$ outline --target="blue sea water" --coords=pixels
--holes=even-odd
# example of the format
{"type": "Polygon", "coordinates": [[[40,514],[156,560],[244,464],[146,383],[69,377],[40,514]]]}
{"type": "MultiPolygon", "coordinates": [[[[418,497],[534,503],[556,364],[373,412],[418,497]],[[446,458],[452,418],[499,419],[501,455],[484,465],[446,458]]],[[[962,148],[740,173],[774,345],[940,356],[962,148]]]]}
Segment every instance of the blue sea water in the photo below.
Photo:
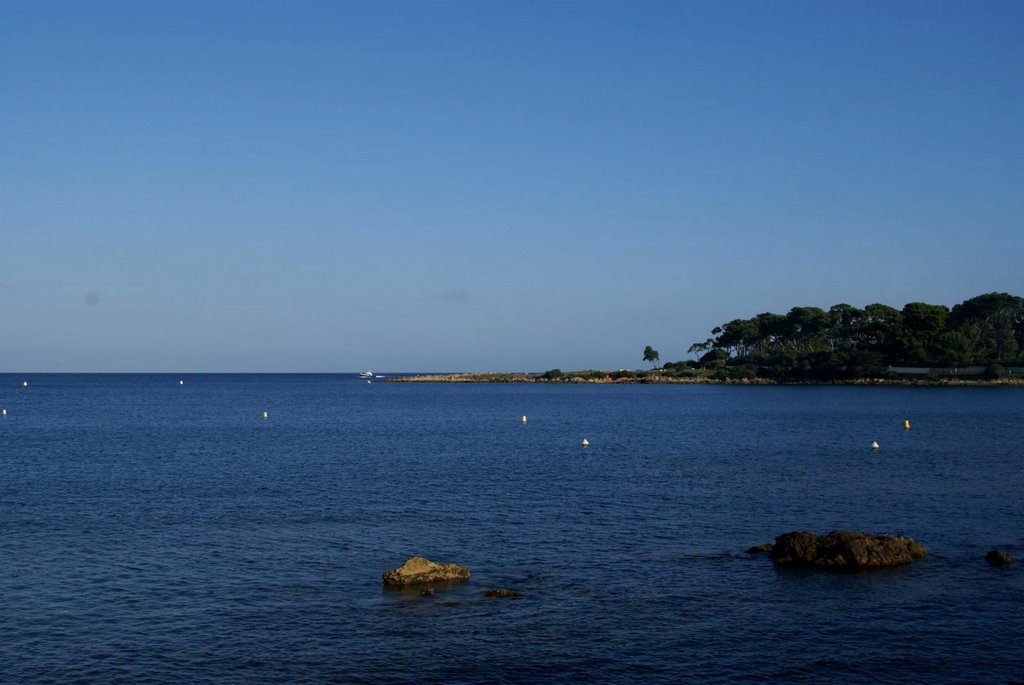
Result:
{"type": "Polygon", "coordinates": [[[982,558],[994,546],[1024,557],[1024,388],[810,387],[369,384],[350,375],[188,375],[87,375],[0,375],[0,470],[0,681],[7,683],[123,683],[864,682],[1004,682],[1024,680],[1024,569],[989,567],[982,558]],[[853,529],[913,535],[930,549],[930,556],[897,570],[849,574],[781,569],[745,548],[799,530],[853,529]],[[413,554],[467,565],[473,578],[428,597],[382,589],[381,574],[413,554]],[[518,590],[519,599],[485,598],[489,586],[518,590]]]}

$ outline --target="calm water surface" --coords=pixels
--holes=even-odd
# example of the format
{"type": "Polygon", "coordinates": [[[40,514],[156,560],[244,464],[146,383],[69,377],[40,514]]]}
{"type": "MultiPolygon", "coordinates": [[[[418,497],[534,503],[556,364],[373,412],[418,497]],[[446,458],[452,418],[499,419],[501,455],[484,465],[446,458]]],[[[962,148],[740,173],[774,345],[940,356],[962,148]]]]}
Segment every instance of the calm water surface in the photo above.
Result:
{"type": "Polygon", "coordinates": [[[638,682],[1003,682],[1024,680],[1024,570],[986,566],[984,552],[997,546],[1024,558],[1024,388],[435,385],[368,383],[348,375],[196,375],[110,375],[0,375],[0,518],[0,681],[7,683],[638,682]],[[743,550],[794,529],[851,529],[914,535],[930,549],[930,557],[896,570],[848,575],[778,569],[743,550]],[[414,553],[471,567],[472,581],[427,596],[382,590],[380,575],[414,553]],[[521,599],[486,599],[488,586],[518,589],[521,599]]]}

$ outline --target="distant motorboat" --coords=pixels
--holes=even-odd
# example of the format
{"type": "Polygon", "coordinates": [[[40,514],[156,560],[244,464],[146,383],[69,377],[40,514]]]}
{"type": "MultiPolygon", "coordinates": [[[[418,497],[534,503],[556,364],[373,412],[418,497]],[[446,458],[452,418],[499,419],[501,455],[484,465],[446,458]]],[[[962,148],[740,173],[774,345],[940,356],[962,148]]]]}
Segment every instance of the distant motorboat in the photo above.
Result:
{"type": "Polygon", "coordinates": [[[359,374],[359,377],[365,379],[371,379],[374,377],[374,373],[371,371],[364,371],[359,374]]]}

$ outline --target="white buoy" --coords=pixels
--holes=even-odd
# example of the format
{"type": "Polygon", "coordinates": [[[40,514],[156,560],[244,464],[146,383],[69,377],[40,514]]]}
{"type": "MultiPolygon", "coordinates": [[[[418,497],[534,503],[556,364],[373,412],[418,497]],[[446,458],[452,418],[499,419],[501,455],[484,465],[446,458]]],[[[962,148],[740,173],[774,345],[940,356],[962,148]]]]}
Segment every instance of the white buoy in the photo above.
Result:
{"type": "Polygon", "coordinates": [[[263,419],[267,419],[269,418],[269,414],[267,411],[263,411],[262,416],[263,419]]]}
{"type": "Polygon", "coordinates": [[[527,416],[523,415],[521,418],[521,422],[522,424],[526,424],[527,422],[527,416]]]}
{"type": "Polygon", "coordinates": [[[873,450],[877,450],[880,448],[879,444],[875,441],[874,440],[871,444],[871,449],[873,450]]]}
{"type": "Polygon", "coordinates": [[[373,382],[369,380],[365,381],[368,383],[366,384],[370,384],[373,382]]]}
{"type": "Polygon", "coordinates": [[[184,385],[184,380],[179,380],[179,385],[184,385]]]}
{"type": "Polygon", "coordinates": [[[581,443],[581,446],[584,447],[588,447],[590,443],[589,442],[586,438],[584,438],[581,443]]]}
{"type": "Polygon", "coordinates": [[[23,387],[28,387],[28,381],[26,380],[27,381],[23,381],[22,384],[23,387]]]}
{"type": "Polygon", "coordinates": [[[6,417],[7,415],[7,411],[6,409],[2,409],[2,412],[0,412],[0,416],[6,417]]]}

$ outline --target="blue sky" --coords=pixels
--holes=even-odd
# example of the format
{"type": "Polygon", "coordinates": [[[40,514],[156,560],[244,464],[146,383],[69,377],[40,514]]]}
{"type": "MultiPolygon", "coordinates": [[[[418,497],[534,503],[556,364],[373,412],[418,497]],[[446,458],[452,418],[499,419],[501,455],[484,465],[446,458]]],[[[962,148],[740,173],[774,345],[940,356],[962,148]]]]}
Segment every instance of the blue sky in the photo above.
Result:
{"type": "Polygon", "coordinates": [[[193,371],[514,370],[639,367],[645,344],[673,361],[722,321],[802,305],[927,302],[951,305],[989,290],[1024,295],[1024,2],[256,2],[0,2],[0,371],[193,371]]]}

